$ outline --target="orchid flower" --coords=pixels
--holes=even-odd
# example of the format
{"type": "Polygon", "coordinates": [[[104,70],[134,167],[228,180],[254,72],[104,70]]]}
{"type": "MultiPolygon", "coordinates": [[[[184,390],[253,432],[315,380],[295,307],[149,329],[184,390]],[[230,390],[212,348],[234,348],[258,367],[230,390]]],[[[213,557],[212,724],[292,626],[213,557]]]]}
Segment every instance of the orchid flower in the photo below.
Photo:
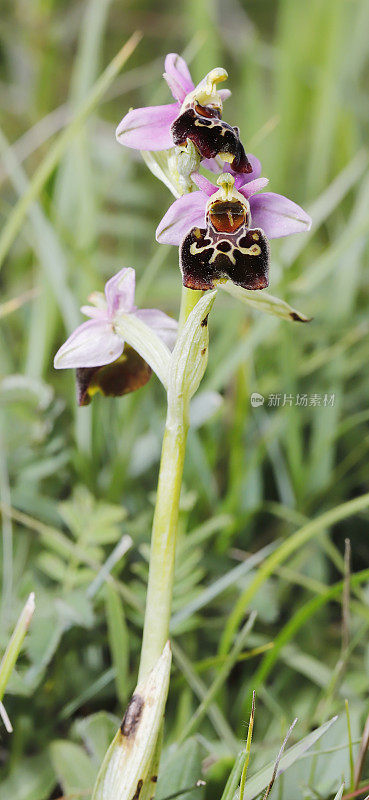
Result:
{"type": "MultiPolygon", "coordinates": [[[[269,182],[267,178],[261,176],[261,163],[254,155],[248,154],[248,159],[252,166],[252,173],[234,176],[235,189],[249,201],[252,224],[261,228],[269,239],[280,238],[294,233],[305,232],[311,228],[311,218],[300,206],[282,195],[270,192],[258,193],[267,186],[269,182]]],[[[174,201],[158,225],[156,232],[156,238],[158,242],[179,246],[184,236],[192,226],[204,227],[208,199],[219,189],[212,182],[200,174],[191,176],[200,190],[181,197],[174,201]]],[[[227,172],[232,173],[228,166],[227,172]]]]}
{"type": "Polygon", "coordinates": [[[261,168],[260,163],[254,156],[248,155],[253,171],[245,176],[222,172],[218,179],[218,188],[202,175],[196,174],[191,175],[199,190],[175,200],[159,224],[155,235],[158,242],[180,245],[180,261],[184,285],[193,289],[212,289],[216,283],[228,278],[243,288],[252,290],[265,288],[268,284],[269,254],[268,239],[281,237],[297,232],[310,230],[311,219],[298,205],[283,196],[272,193],[257,194],[269,181],[260,176],[261,168]]]}
{"type": "Polygon", "coordinates": [[[90,319],[79,326],[57,352],[53,363],[56,369],[77,368],[77,392],[79,405],[89,405],[94,394],[99,391],[107,396],[119,396],[138,389],[149,380],[152,367],[161,376],[153,350],[152,341],[165,360],[174,345],[177,332],[177,322],[158,309],[139,309],[134,305],[135,285],[135,270],[131,268],[123,268],[105,284],[105,293],[95,292],[89,298],[93,305],[82,306],[81,311],[90,319]]]}
{"type": "Polygon", "coordinates": [[[183,58],[176,54],[172,53],[166,56],[164,77],[173,95],[176,102],[161,106],[152,106],[130,110],[123,118],[116,131],[117,141],[129,147],[146,151],[168,150],[175,146],[186,149],[188,141],[192,142],[202,159],[211,159],[218,155],[225,161],[231,163],[235,172],[246,173],[251,171],[251,166],[248,161],[236,127],[232,127],[222,120],[223,100],[229,96],[230,92],[226,90],[218,90],[217,84],[227,79],[227,72],[221,68],[212,69],[195,88],[187,65],[183,58]]]}

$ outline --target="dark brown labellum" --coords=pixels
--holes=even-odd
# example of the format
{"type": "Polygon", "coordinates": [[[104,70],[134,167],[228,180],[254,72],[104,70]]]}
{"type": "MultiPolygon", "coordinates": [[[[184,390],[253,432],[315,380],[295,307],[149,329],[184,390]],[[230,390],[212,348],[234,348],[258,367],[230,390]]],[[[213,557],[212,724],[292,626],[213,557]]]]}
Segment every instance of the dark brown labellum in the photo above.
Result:
{"type": "Polygon", "coordinates": [[[171,133],[174,144],[178,146],[186,144],[187,139],[191,140],[202,157],[207,159],[224,154],[231,157],[232,171],[240,173],[250,173],[252,168],[239,137],[239,130],[220,119],[218,111],[210,106],[202,106],[196,103],[178,116],[171,126],[171,133]]]}
{"type": "Polygon", "coordinates": [[[99,367],[81,368],[76,370],[77,388],[77,399],[80,406],[89,405],[95,394],[99,392],[105,396],[121,396],[134,391],[145,385],[151,377],[151,368],[133,348],[126,345],[122,356],[110,364],[99,367]]]}
{"type": "Polygon", "coordinates": [[[199,290],[213,289],[215,281],[229,278],[234,283],[250,290],[262,289],[268,286],[269,264],[269,243],[262,229],[248,229],[247,224],[247,211],[239,201],[216,201],[207,213],[207,228],[192,228],[184,238],[180,248],[180,263],[184,285],[189,288],[199,290]]]}

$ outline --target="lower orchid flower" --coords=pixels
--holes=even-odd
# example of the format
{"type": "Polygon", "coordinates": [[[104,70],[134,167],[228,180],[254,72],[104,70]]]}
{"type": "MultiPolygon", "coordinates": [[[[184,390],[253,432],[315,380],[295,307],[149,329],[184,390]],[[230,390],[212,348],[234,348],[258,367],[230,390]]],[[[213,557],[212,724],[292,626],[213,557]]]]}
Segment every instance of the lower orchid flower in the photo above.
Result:
{"type": "Polygon", "coordinates": [[[153,368],[162,380],[163,371],[160,366],[160,360],[166,361],[175,342],[177,333],[177,322],[158,309],[139,309],[134,305],[135,285],[135,270],[131,268],[123,268],[105,284],[105,293],[95,292],[90,297],[92,306],[82,306],[81,311],[91,319],[79,326],[57,352],[54,361],[55,369],[72,368],[77,369],[77,397],[79,405],[88,405],[97,391],[107,396],[120,396],[133,391],[146,384],[150,377],[153,368]]]}
{"type": "Polygon", "coordinates": [[[168,150],[176,146],[186,148],[189,141],[193,143],[201,159],[211,159],[218,156],[224,161],[231,163],[235,172],[248,173],[252,168],[248,160],[241,142],[238,128],[231,126],[221,119],[223,107],[221,102],[231,94],[226,90],[218,90],[217,84],[227,79],[227,72],[221,68],[212,69],[195,88],[186,62],[179,55],[171,53],[166,56],[164,77],[174,97],[176,102],[168,105],[147,107],[130,110],[123,118],[116,131],[117,140],[122,144],[136,149],[153,151],[160,150],[168,150]]]}
{"type": "Polygon", "coordinates": [[[180,262],[184,285],[189,288],[206,290],[214,287],[216,283],[228,278],[241,287],[252,290],[265,288],[268,284],[269,260],[269,250],[268,239],[284,237],[290,234],[309,230],[312,221],[307,213],[292,201],[280,195],[272,193],[256,194],[268,184],[267,178],[260,177],[260,162],[251,154],[247,157],[252,166],[252,173],[247,175],[223,173],[218,178],[219,189],[203,176],[193,173],[192,178],[200,190],[176,199],[159,224],[156,233],[157,241],[180,246],[180,262]]]}

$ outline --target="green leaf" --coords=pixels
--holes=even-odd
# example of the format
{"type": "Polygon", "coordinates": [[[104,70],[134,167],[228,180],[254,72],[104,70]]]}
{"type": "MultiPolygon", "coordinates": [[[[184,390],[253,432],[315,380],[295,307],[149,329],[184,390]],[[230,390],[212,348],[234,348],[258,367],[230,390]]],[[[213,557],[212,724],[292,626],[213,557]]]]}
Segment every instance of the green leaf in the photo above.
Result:
{"type": "MultiPolygon", "coordinates": [[[[199,742],[194,738],[190,738],[180,746],[173,745],[167,750],[160,763],[159,777],[157,787],[157,794],[158,798],[163,798],[174,793],[195,785],[202,775],[202,748],[199,742]]],[[[181,800],[201,800],[204,793],[203,789],[196,788],[196,789],[181,795],[181,800]]]]}
{"type": "Polygon", "coordinates": [[[178,337],[170,363],[168,386],[168,400],[169,414],[176,418],[178,414],[177,405],[184,402],[188,404],[200,384],[207,365],[209,336],[208,327],[208,317],[216,296],[216,290],[207,293],[199,299],[189,315],[178,337]]]}
{"type": "Polygon", "coordinates": [[[50,744],[50,754],[56,777],[66,795],[81,792],[91,792],[96,775],[96,768],[82,747],[69,741],[61,740],[56,740],[50,744]]]}
{"type": "Polygon", "coordinates": [[[108,631],[108,641],[111,653],[112,663],[115,668],[115,680],[117,695],[121,704],[124,705],[127,700],[129,665],[129,640],[122,602],[118,594],[110,584],[107,584],[105,588],[105,602],[108,631]]]}
{"type": "MultiPolygon", "coordinates": [[[[58,508],[61,516],[70,529],[76,539],[87,543],[102,545],[116,542],[121,535],[121,523],[125,520],[127,513],[123,507],[97,500],[93,496],[85,486],[77,486],[74,490],[71,498],[59,504],[58,508]]],[[[89,549],[89,555],[96,558],[99,553],[98,549],[94,556],[89,549]]]]}
{"type": "Polygon", "coordinates": [[[76,721],[74,728],[76,732],[81,739],[97,765],[99,767],[116,732],[119,721],[116,717],[104,711],[101,711],[82,719],[76,721]]]}
{"type": "Polygon", "coordinates": [[[289,321],[303,322],[305,323],[312,320],[292,307],[286,302],[267,293],[263,290],[248,290],[236,285],[230,281],[219,285],[219,287],[240,301],[256,309],[289,321]]]}
{"type": "Polygon", "coordinates": [[[28,758],[23,756],[17,762],[16,767],[12,772],[10,776],[1,782],[1,793],[2,797],[12,800],[46,800],[49,796],[56,782],[55,776],[50,761],[48,754],[42,754],[37,756],[28,758]]]}
{"type": "MultiPolygon", "coordinates": [[[[286,770],[302,757],[304,753],[324,735],[337,718],[336,716],[312,732],[305,737],[299,742],[290,748],[282,757],[279,764],[278,775],[286,770]]],[[[273,774],[275,759],[265,767],[260,770],[251,778],[246,783],[243,800],[252,800],[260,794],[269,784],[273,774]]]]}

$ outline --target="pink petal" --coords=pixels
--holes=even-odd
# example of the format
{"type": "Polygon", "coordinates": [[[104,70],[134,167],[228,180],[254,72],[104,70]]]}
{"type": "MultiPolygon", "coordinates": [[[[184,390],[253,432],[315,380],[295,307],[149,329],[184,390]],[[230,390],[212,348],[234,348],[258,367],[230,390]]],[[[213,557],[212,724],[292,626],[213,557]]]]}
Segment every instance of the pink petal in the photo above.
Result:
{"type": "Polygon", "coordinates": [[[222,164],[218,163],[218,162],[215,157],[211,159],[204,159],[201,161],[201,165],[206,169],[214,173],[218,173],[222,171],[222,164]]]}
{"type": "Polygon", "coordinates": [[[223,102],[228,99],[231,95],[231,91],[228,89],[222,89],[217,91],[222,101],[223,102]]]}
{"type": "Polygon", "coordinates": [[[280,238],[293,233],[304,232],[309,230],[311,226],[311,219],[307,213],[298,205],[284,196],[273,193],[264,193],[259,195],[255,195],[250,198],[250,204],[252,227],[259,227],[264,231],[268,238],[280,238]]]}
{"type": "Polygon", "coordinates": [[[105,293],[108,309],[108,317],[111,319],[113,315],[118,309],[128,313],[134,308],[135,284],[135,270],[132,268],[123,268],[105,284],[105,293]]]}
{"type": "Polygon", "coordinates": [[[251,195],[258,193],[262,189],[266,187],[269,182],[269,179],[261,177],[247,183],[242,187],[238,190],[243,194],[246,199],[250,198],[251,195]]]}
{"type": "Polygon", "coordinates": [[[187,232],[194,226],[204,227],[205,221],[205,213],[207,197],[203,192],[199,191],[182,196],[171,205],[159,224],[156,231],[156,238],[158,242],[176,245],[178,246],[187,232]]]}
{"type": "Polygon", "coordinates": [[[177,336],[178,326],[178,322],[160,310],[156,309],[142,309],[136,311],[135,315],[140,319],[154,331],[170,349],[173,349],[177,336]]]}
{"type": "Polygon", "coordinates": [[[99,320],[89,320],[78,327],[58,351],[54,360],[54,367],[57,369],[101,366],[112,362],[122,354],[124,347],[124,342],[118,335],[114,333],[111,325],[107,321],[99,320]]]}
{"type": "Polygon", "coordinates": [[[107,311],[106,307],[104,308],[98,308],[94,306],[84,305],[80,308],[82,313],[91,318],[96,319],[107,319],[107,311]]]}
{"type": "Polygon", "coordinates": [[[249,173],[244,173],[240,174],[236,173],[231,169],[230,170],[229,165],[225,164],[223,168],[223,172],[230,172],[234,175],[235,179],[235,187],[239,190],[247,184],[254,180],[258,179],[261,173],[261,162],[252,154],[247,153],[247,158],[252,167],[252,171],[249,173]]]}
{"type": "Polygon", "coordinates": [[[247,157],[252,167],[252,172],[242,175],[245,184],[257,178],[261,175],[261,163],[257,157],[250,153],[247,153],[247,157]]]}
{"type": "Polygon", "coordinates": [[[182,104],[187,94],[188,94],[195,88],[187,65],[184,59],[176,53],[171,53],[166,56],[164,77],[175,99],[179,101],[182,104]]]}
{"type": "Polygon", "coordinates": [[[218,190],[219,187],[216,186],[204,176],[198,173],[192,173],[191,177],[193,181],[198,187],[201,191],[205,193],[209,197],[218,190]]]}
{"type": "Polygon", "coordinates": [[[152,151],[170,149],[173,145],[170,133],[170,126],[178,115],[180,110],[180,103],[174,103],[168,105],[147,107],[135,109],[128,112],[120,123],[116,131],[116,137],[119,143],[132,148],[152,151]]]}

